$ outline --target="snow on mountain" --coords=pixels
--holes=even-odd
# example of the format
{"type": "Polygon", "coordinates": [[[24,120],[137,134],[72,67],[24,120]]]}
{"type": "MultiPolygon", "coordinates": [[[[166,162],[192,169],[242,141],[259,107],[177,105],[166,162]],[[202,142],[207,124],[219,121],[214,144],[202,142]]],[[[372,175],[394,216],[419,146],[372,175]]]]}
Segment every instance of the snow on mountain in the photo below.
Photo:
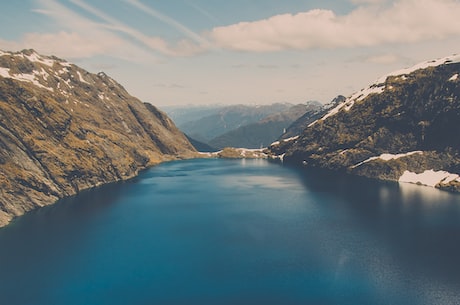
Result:
{"type": "Polygon", "coordinates": [[[420,173],[416,173],[409,171],[405,171],[401,177],[399,178],[399,182],[404,183],[420,184],[423,185],[433,187],[440,184],[448,184],[454,182],[460,182],[460,176],[457,174],[450,173],[446,171],[425,170],[424,172],[420,173]]]}
{"type": "MultiPolygon", "coordinates": [[[[400,76],[402,81],[406,80],[406,76],[411,73],[421,69],[425,69],[430,67],[434,67],[446,64],[459,63],[460,61],[460,54],[454,54],[454,55],[432,60],[422,62],[411,67],[395,71],[392,72],[381,77],[367,87],[361,90],[356,92],[349,97],[342,103],[338,105],[327,113],[321,118],[311,123],[309,127],[314,125],[316,122],[324,120],[334,115],[343,110],[348,111],[352,108],[355,102],[363,100],[372,94],[379,94],[385,91],[386,87],[386,80],[390,77],[395,77],[400,76]]],[[[458,79],[458,74],[454,74],[448,81],[454,81],[458,79]]]]}
{"type": "Polygon", "coordinates": [[[454,55],[438,59],[424,62],[409,68],[396,71],[383,76],[366,88],[355,93],[344,101],[330,109],[315,122],[305,127],[296,141],[285,143],[275,143],[267,150],[271,158],[282,158],[284,162],[310,168],[315,167],[341,171],[365,177],[427,185],[451,191],[460,192],[460,138],[456,136],[460,114],[460,55],[454,55]]]}

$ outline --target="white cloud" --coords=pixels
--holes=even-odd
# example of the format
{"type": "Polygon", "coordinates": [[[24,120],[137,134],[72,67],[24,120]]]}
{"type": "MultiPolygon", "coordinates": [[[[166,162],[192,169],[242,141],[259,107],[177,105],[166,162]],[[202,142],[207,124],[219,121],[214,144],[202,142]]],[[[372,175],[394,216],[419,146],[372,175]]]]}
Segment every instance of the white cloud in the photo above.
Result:
{"type": "MultiPolygon", "coordinates": [[[[289,14],[277,15],[267,19],[253,22],[243,22],[227,26],[217,27],[211,30],[208,34],[218,47],[231,50],[262,52],[287,50],[291,49],[298,50],[317,48],[361,47],[376,46],[386,44],[402,44],[444,39],[456,35],[460,35],[460,2],[455,0],[399,0],[391,5],[365,5],[357,8],[348,14],[341,16],[336,15],[333,11],[317,9],[293,15],[289,14]]],[[[372,3],[376,4],[380,1],[364,0],[356,0],[355,3],[372,3]]]]}
{"type": "MultiPolygon", "coordinates": [[[[36,13],[44,15],[57,23],[59,31],[50,33],[26,33],[20,40],[12,41],[0,40],[0,48],[7,50],[16,50],[32,48],[43,54],[50,54],[69,59],[89,58],[100,55],[105,55],[131,61],[157,61],[155,54],[161,54],[169,56],[188,56],[202,52],[205,48],[196,43],[200,36],[188,31],[185,27],[181,30],[187,33],[187,38],[172,44],[159,37],[149,36],[121,22],[81,0],[69,0],[75,5],[101,20],[102,22],[96,22],[80,14],[55,0],[36,0],[39,8],[32,10],[36,13]]],[[[126,0],[132,3],[138,2],[126,0]]],[[[174,26],[179,27],[180,23],[174,26]]]]}
{"type": "Polygon", "coordinates": [[[43,54],[51,54],[70,59],[77,58],[86,58],[104,53],[109,49],[116,49],[124,44],[121,41],[115,37],[95,42],[91,37],[85,36],[75,32],[61,31],[57,33],[40,34],[42,33],[28,33],[19,41],[0,41],[2,48],[13,51],[28,48],[32,48],[43,54]]]}
{"type": "Polygon", "coordinates": [[[2,48],[14,51],[26,48],[34,48],[39,52],[45,54],[51,54],[68,59],[88,58],[100,55],[106,55],[122,59],[134,61],[144,59],[154,60],[155,58],[151,53],[140,47],[126,40],[109,30],[107,25],[95,22],[76,13],[65,6],[54,0],[37,0],[38,9],[32,11],[46,16],[57,23],[59,31],[47,33],[28,33],[22,36],[19,40],[13,41],[0,41],[2,48]]]}

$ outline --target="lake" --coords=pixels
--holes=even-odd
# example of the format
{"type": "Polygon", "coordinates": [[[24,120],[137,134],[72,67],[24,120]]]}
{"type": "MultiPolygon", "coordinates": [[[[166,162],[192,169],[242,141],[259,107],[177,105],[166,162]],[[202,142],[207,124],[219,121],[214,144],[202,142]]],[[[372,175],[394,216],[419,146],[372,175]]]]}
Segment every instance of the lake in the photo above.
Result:
{"type": "Polygon", "coordinates": [[[208,159],[165,163],[145,171],[135,179],[98,188],[27,214],[0,231],[0,303],[7,305],[62,305],[239,304],[341,304],[365,305],[460,304],[460,196],[421,186],[376,181],[328,172],[289,168],[263,160],[230,160],[208,159]]]}

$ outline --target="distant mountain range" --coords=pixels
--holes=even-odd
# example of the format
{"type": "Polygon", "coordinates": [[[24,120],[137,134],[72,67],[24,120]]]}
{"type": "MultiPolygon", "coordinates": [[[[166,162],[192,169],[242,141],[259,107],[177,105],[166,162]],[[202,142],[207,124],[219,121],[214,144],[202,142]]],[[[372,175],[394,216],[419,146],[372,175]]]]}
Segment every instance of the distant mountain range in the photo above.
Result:
{"type": "Polygon", "coordinates": [[[460,56],[452,56],[422,63],[411,68],[392,73],[381,78],[366,88],[354,94],[323,113],[314,120],[305,121],[304,129],[295,136],[291,133],[289,139],[280,141],[271,146],[267,152],[284,162],[301,166],[325,168],[373,178],[422,184],[460,192],[460,138],[457,133],[460,116],[460,56]]]}
{"type": "Polygon", "coordinates": [[[131,95],[119,84],[104,73],[93,74],[58,58],[39,55],[33,49],[15,53],[0,51],[0,226],[7,224],[11,219],[35,208],[54,203],[57,199],[78,193],[82,190],[106,183],[133,177],[142,169],[165,160],[196,156],[196,151],[187,139],[167,116],[152,105],[143,103],[131,95]]]}
{"type": "Polygon", "coordinates": [[[235,147],[256,148],[265,147],[281,136],[287,127],[306,112],[321,108],[321,104],[317,102],[308,102],[304,104],[295,105],[287,103],[277,103],[269,105],[259,105],[255,106],[241,105],[226,106],[219,108],[205,107],[166,108],[169,115],[177,120],[178,127],[191,138],[199,142],[207,144],[216,150],[226,147],[235,147]],[[191,120],[187,121],[186,116],[189,112],[191,120]],[[203,115],[200,117],[197,113],[201,111],[203,115]]]}

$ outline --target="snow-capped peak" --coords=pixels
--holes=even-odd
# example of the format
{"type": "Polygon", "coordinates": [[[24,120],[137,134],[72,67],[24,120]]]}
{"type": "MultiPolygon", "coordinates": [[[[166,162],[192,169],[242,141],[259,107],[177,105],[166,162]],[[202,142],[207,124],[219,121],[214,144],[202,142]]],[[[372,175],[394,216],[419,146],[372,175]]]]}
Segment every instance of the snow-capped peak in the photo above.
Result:
{"type": "Polygon", "coordinates": [[[439,66],[445,64],[459,63],[460,61],[460,55],[458,54],[453,54],[453,55],[428,61],[422,62],[411,67],[395,71],[392,72],[378,79],[374,84],[380,84],[385,83],[385,82],[388,77],[395,76],[400,76],[407,75],[421,69],[426,69],[426,68],[439,66]]]}
{"type": "MultiPolygon", "coordinates": [[[[453,55],[428,61],[422,62],[411,67],[395,71],[385,75],[381,77],[374,82],[366,88],[356,92],[350,96],[342,103],[338,105],[325,114],[323,117],[318,120],[311,123],[308,127],[313,126],[316,122],[324,120],[336,114],[343,109],[347,111],[351,109],[356,101],[360,101],[372,94],[379,94],[385,91],[385,83],[388,77],[400,76],[404,77],[404,76],[412,73],[418,70],[439,66],[445,64],[460,63],[460,54],[453,54],[453,55]]],[[[453,81],[457,79],[458,75],[453,77],[449,80],[453,81]]]]}

